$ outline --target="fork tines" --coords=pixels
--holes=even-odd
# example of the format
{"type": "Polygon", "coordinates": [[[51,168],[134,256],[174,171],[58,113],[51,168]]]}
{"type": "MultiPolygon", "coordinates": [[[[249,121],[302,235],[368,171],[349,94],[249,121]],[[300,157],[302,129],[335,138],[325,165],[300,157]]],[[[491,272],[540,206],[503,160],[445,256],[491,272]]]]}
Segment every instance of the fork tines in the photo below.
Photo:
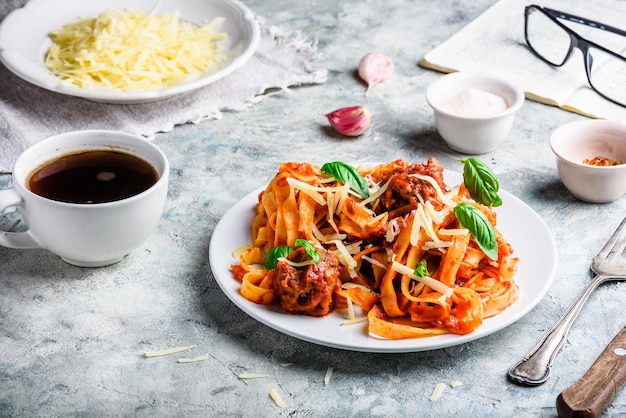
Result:
{"type": "Polygon", "coordinates": [[[624,253],[626,246],[626,217],[624,219],[616,230],[599,253],[598,257],[602,258],[606,258],[616,256],[620,256],[624,253]]]}

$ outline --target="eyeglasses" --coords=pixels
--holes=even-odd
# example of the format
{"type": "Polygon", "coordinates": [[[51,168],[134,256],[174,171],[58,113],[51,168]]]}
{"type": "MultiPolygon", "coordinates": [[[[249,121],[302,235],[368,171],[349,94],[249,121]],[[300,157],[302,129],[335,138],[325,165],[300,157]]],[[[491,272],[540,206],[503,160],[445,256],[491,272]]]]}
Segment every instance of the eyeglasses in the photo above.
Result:
{"type": "Polygon", "coordinates": [[[583,55],[586,73],[589,84],[598,94],[615,103],[626,107],[626,57],[618,54],[584,38],[559,21],[559,19],[591,27],[626,37],[626,31],[597,22],[558,11],[534,5],[525,7],[525,39],[532,52],[548,64],[559,67],[565,64],[572,54],[574,48],[579,49],[583,55]]]}

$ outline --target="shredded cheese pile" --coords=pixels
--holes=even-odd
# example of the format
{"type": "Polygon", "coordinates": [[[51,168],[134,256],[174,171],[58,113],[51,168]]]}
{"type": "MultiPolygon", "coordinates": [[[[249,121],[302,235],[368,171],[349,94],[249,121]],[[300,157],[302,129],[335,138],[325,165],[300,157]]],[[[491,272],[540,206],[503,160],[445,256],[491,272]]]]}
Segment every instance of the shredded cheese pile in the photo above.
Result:
{"type": "Polygon", "coordinates": [[[225,58],[220,41],[227,39],[227,32],[216,32],[224,20],[220,17],[201,27],[179,20],[179,12],[157,15],[126,11],[106,11],[95,17],[90,17],[68,24],[48,35],[53,42],[43,64],[66,85],[73,85],[87,89],[119,91],[143,91],[163,88],[196,79],[225,58]]]}

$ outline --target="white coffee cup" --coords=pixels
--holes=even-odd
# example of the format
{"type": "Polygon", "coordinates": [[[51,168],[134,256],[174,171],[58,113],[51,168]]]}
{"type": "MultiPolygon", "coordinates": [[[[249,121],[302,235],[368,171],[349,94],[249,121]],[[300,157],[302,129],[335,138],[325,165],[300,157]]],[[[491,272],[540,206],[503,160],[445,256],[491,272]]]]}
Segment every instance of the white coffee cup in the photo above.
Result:
{"type": "Polygon", "coordinates": [[[13,188],[0,190],[0,212],[11,207],[17,207],[29,229],[23,232],[0,232],[0,245],[11,248],[20,249],[45,248],[71,264],[86,267],[96,267],[109,265],[119,261],[144,242],[153,232],[159,223],[166,200],[169,175],[169,163],[164,153],[154,144],[142,138],[119,132],[100,130],[86,130],[66,133],[51,137],[37,143],[26,150],[17,158],[12,174],[13,188]],[[158,173],[158,180],[148,189],[136,195],[111,202],[87,204],[81,203],[69,203],[48,199],[30,191],[27,184],[29,175],[44,163],[66,154],[93,149],[127,152],[141,158],[151,164],[158,173]]]}

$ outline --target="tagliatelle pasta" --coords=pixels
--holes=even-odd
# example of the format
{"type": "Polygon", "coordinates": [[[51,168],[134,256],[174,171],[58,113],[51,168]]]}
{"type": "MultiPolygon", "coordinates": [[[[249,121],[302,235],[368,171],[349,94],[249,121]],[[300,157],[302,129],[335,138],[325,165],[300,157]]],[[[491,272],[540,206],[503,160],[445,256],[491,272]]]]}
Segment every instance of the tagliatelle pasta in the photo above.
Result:
{"type": "MultiPolygon", "coordinates": [[[[442,167],[434,157],[425,164],[412,164],[399,160],[389,163],[357,168],[358,172],[367,182],[367,193],[358,192],[346,179],[338,180],[314,164],[291,162],[281,164],[277,174],[260,194],[251,228],[252,246],[239,254],[238,263],[231,266],[234,277],[241,282],[240,294],[252,302],[262,304],[280,304],[287,313],[323,317],[337,309],[359,307],[366,313],[368,330],[371,335],[391,339],[425,337],[447,333],[466,334],[475,331],[486,318],[497,315],[517,300],[519,291],[514,279],[518,259],[514,257],[512,248],[496,227],[496,215],[492,208],[474,200],[464,183],[450,187],[444,183],[442,167]],[[475,224],[492,233],[494,254],[484,243],[484,237],[476,238],[475,224]],[[463,225],[459,209],[471,212],[471,226],[463,225]],[[286,248],[286,253],[277,257],[276,265],[267,265],[276,250],[286,248]],[[317,258],[312,260],[310,247],[317,258]]],[[[360,323],[354,318],[349,318],[348,323],[360,323]]]]}

